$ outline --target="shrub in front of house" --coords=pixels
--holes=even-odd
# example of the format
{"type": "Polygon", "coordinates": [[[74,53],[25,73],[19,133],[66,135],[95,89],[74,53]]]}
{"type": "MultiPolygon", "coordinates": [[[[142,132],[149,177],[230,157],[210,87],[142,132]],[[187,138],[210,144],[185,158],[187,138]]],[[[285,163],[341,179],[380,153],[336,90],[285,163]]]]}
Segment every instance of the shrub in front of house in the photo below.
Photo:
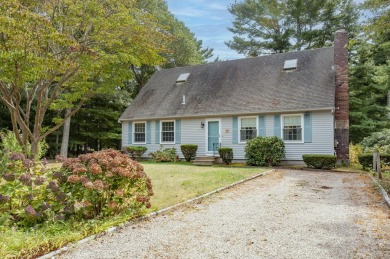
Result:
{"type": "Polygon", "coordinates": [[[194,144],[182,144],[181,147],[181,151],[187,162],[189,162],[194,159],[195,159],[197,150],[198,149],[198,145],[194,144]]]}
{"type": "Polygon", "coordinates": [[[306,154],[302,156],[303,160],[307,166],[308,167],[319,169],[330,169],[335,167],[336,165],[337,158],[333,155],[313,154],[306,154]]]}
{"type": "Polygon", "coordinates": [[[126,148],[126,149],[128,153],[132,159],[139,159],[147,150],[147,148],[143,146],[130,146],[126,148]]]}
{"type": "MultiPolygon", "coordinates": [[[[371,153],[365,153],[358,156],[359,163],[361,164],[364,170],[371,169],[373,166],[373,154],[371,153]]],[[[390,154],[380,154],[381,163],[388,165],[390,165],[390,154]]]]}
{"type": "Polygon", "coordinates": [[[153,160],[153,161],[158,162],[175,162],[179,159],[177,159],[176,149],[174,148],[163,148],[163,146],[161,146],[160,149],[154,152],[149,153],[149,154],[153,160]]]}
{"type": "Polygon", "coordinates": [[[223,148],[218,148],[218,151],[220,156],[224,163],[228,165],[231,164],[231,163],[233,159],[233,149],[228,147],[221,147],[223,148]]]}
{"type": "Polygon", "coordinates": [[[280,165],[281,159],[285,157],[285,147],[284,143],[282,139],[275,136],[271,137],[259,137],[249,140],[245,148],[246,157],[248,165],[257,166],[271,166],[280,165]]]}
{"type": "Polygon", "coordinates": [[[62,219],[61,211],[63,207],[62,201],[59,201],[58,196],[60,193],[57,182],[51,179],[52,171],[46,167],[46,161],[32,160],[28,159],[24,154],[0,150],[0,226],[8,226],[16,224],[23,227],[29,227],[50,220],[62,219]]]}
{"type": "Polygon", "coordinates": [[[366,153],[359,155],[358,158],[359,163],[361,164],[363,169],[365,170],[373,167],[373,154],[371,153],[366,153]]]}
{"type": "Polygon", "coordinates": [[[116,214],[124,210],[131,210],[137,215],[144,207],[150,208],[150,198],[153,194],[151,181],[144,172],[143,166],[116,150],[109,149],[82,155],[76,158],[69,158],[64,162],[60,171],[55,174],[58,179],[66,179],[60,182],[59,187],[66,196],[63,199],[71,202],[67,212],[74,213],[83,218],[93,218],[116,214]]]}

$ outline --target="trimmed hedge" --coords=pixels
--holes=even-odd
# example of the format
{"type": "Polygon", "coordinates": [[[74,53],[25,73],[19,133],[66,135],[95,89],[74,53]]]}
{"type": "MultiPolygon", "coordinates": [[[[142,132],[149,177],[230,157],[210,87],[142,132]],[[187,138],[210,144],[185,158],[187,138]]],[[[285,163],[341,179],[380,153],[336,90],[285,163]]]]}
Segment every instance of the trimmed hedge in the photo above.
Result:
{"type": "Polygon", "coordinates": [[[187,162],[189,162],[194,159],[195,159],[197,150],[198,149],[198,145],[194,144],[182,144],[181,147],[181,151],[187,162]]]}
{"type": "MultiPolygon", "coordinates": [[[[373,154],[371,153],[366,153],[358,156],[359,163],[361,164],[364,170],[369,169],[373,167],[373,154]]],[[[390,164],[390,154],[380,154],[381,163],[390,164]]]]}
{"type": "Polygon", "coordinates": [[[224,162],[224,163],[228,165],[232,162],[233,158],[233,149],[228,147],[224,147],[222,148],[218,148],[218,151],[220,156],[224,162]]]}
{"type": "Polygon", "coordinates": [[[130,146],[126,148],[129,154],[132,159],[137,159],[141,157],[147,150],[147,148],[143,146],[130,146]]]}
{"type": "Polygon", "coordinates": [[[308,167],[310,167],[318,169],[330,169],[335,167],[337,159],[336,156],[332,155],[312,154],[306,154],[302,156],[303,160],[307,166],[308,167]]]}

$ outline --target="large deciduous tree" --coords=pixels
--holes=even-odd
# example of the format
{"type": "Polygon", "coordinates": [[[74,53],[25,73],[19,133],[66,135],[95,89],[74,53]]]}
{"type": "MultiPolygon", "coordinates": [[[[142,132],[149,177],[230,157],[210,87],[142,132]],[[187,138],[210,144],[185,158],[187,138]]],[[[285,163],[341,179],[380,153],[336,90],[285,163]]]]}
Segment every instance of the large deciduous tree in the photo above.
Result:
{"type": "Polygon", "coordinates": [[[157,24],[151,15],[135,7],[133,0],[30,0],[5,0],[0,3],[0,99],[6,106],[10,112],[13,130],[19,142],[32,157],[36,154],[39,142],[62,125],[65,119],[75,114],[86,100],[97,93],[103,93],[111,90],[132,77],[129,66],[145,64],[152,65],[160,64],[163,60],[161,56],[167,37],[166,31],[157,24]],[[52,126],[44,125],[44,117],[49,110],[57,111],[61,116],[54,118],[52,126]],[[31,142],[31,150],[26,149],[31,142]],[[66,109],[71,110],[65,114],[66,109]]]}
{"type": "Polygon", "coordinates": [[[229,12],[235,16],[233,23],[233,27],[227,28],[235,34],[232,41],[225,42],[229,47],[235,50],[239,53],[249,56],[257,56],[261,54],[278,53],[295,50],[317,48],[332,44],[335,30],[340,27],[344,27],[350,32],[354,32],[358,16],[356,8],[352,0],[244,0],[240,2],[236,2],[229,7],[229,12]]]}

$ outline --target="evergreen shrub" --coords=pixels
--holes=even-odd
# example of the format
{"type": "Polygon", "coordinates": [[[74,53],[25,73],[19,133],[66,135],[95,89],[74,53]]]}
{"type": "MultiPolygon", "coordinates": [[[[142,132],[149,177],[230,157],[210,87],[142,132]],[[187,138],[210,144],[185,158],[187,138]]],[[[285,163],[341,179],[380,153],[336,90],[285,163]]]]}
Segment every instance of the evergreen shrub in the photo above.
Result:
{"type": "Polygon", "coordinates": [[[231,163],[233,159],[233,149],[228,147],[221,147],[223,148],[219,148],[218,151],[220,156],[224,162],[224,163],[228,165],[231,164],[231,163]]]}
{"type": "Polygon", "coordinates": [[[310,167],[318,169],[330,169],[335,167],[336,165],[337,158],[333,155],[313,154],[306,154],[302,156],[303,160],[307,166],[308,167],[310,167]]]}
{"type": "Polygon", "coordinates": [[[194,144],[182,144],[181,147],[181,151],[187,162],[189,162],[194,159],[195,159],[197,150],[198,149],[198,145],[194,144]]]}
{"type": "MultiPolygon", "coordinates": [[[[373,166],[373,154],[371,153],[365,153],[358,156],[359,162],[362,166],[364,170],[371,169],[373,166]]],[[[388,165],[390,164],[390,154],[380,154],[381,163],[388,165]]]]}
{"type": "Polygon", "coordinates": [[[285,157],[285,145],[282,139],[275,136],[271,137],[259,137],[249,140],[245,148],[247,163],[248,165],[259,166],[271,166],[280,165],[281,159],[285,157]]]}

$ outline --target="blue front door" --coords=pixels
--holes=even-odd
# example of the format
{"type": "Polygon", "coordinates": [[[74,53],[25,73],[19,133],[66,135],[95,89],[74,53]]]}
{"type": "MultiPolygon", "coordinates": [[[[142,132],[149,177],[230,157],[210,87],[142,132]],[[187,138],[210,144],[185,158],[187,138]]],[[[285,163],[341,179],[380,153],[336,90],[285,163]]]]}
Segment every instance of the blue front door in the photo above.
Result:
{"type": "Polygon", "coordinates": [[[219,137],[220,139],[219,132],[219,121],[209,121],[208,124],[208,147],[207,151],[210,152],[215,152],[219,146],[219,137]]]}

